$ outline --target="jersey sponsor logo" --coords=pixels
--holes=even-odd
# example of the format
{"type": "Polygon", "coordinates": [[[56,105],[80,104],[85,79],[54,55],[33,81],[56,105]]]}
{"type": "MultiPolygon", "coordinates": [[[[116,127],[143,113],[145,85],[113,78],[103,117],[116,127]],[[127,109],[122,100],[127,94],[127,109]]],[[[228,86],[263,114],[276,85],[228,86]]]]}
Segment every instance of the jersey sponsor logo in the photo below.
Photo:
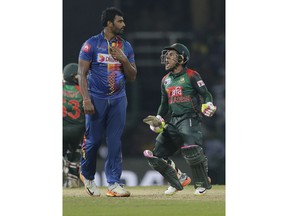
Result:
{"type": "Polygon", "coordinates": [[[182,86],[173,86],[169,88],[167,88],[168,97],[170,98],[173,97],[182,96],[182,86]]]}
{"type": "Polygon", "coordinates": [[[98,53],[97,58],[97,62],[101,63],[112,64],[121,64],[121,63],[113,58],[110,54],[106,54],[98,53]]]}
{"type": "Polygon", "coordinates": [[[199,80],[198,82],[197,80],[197,85],[200,87],[205,85],[206,84],[202,81],[204,80],[199,80]]]}
{"type": "Polygon", "coordinates": [[[186,96],[181,96],[169,98],[168,101],[169,104],[177,103],[181,103],[190,102],[192,101],[192,99],[190,95],[186,96]]]}
{"type": "Polygon", "coordinates": [[[166,80],[165,78],[164,85],[169,85],[171,82],[171,78],[167,78],[166,80]]]}
{"type": "Polygon", "coordinates": [[[105,57],[101,54],[99,54],[98,57],[98,62],[104,62],[105,61],[105,57]]]}
{"type": "Polygon", "coordinates": [[[87,43],[86,42],[82,48],[82,51],[87,52],[89,52],[91,48],[91,45],[87,43]]]}
{"type": "Polygon", "coordinates": [[[178,103],[191,102],[192,100],[191,96],[189,95],[187,96],[183,95],[183,90],[182,86],[173,86],[171,87],[170,87],[166,89],[168,96],[168,102],[169,104],[178,103]]]}

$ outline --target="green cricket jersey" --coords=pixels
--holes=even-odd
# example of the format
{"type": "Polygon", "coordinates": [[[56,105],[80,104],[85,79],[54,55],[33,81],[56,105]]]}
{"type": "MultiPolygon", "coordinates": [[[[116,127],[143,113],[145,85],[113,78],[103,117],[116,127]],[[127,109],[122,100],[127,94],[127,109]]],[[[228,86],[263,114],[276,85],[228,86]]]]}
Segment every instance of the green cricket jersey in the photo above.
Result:
{"type": "Polygon", "coordinates": [[[85,116],[82,105],[83,101],[82,96],[80,92],[80,87],[77,85],[70,85],[63,83],[63,125],[80,125],[85,123],[85,116]]]}
{"type": "Polygon", "coordinates": [[[156,115],[165,116],[169,113],[173,116],[180,116],[186,113],[190,113],[201,114],[201,107],[202,103],[212,102],[213,104],[213,99],[211,94],[208,90],[200,75],[195,71],[189,68],[185,68],[179,73],[174,75],[171,71],[162,78],[161,87],[161,103],[156,115]]]}

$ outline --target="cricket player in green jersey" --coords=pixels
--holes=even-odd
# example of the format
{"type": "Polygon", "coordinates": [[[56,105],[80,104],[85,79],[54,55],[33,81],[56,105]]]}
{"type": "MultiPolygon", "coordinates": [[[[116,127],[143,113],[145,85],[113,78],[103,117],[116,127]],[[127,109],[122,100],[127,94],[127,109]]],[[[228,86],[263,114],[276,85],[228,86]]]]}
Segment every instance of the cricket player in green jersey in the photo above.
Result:
{"type": "Polygon", "coordinates": [[[153,151],[145,150],[144,155],[148,160],[149,165],[158,172],[169,182],[170,186],[165,192],[166,195],[172,195],[179,190],[183,190],[183,187],[189,184],[191,180],[187,174],[183,173],[178,169],[173,161],[169,157],[173,155],[180,150],[185,160],[191,169],[192,180],[195,190],[194,195],[204,195],[211,186],[211,180],[208,176],[208,162],[207,158],[204,154],[202,145],[203,139],[201,121],[203,115],[210,117],[215,113],[217,107],[213,105],[213,99],[199,73],[185,66],[189,60],[190,56],[189,50],[182,44],[176,43],[163,49],[161,56],[161,63],[165,65],[165,69],[168,73],[162,78],[161,87],[161,102],[156,116],[149,115],[143,121],[150,125],[151,130],[159,134],[156,139],[155,146],[153,151]],[[165,121],[162,117],[166,118],[169,115],[169,121],[165,123],[165,121]]]}
{"type": "Polygon", "coordinates": [[[79,173],[81,154],[81,144],[83,140],[85,129],[85,116],[84,111],[82,106],[83,102],[82,95],[81,95],[77,77],[78,68],[78,64],[74,63],[70,63],[65,66],[63,72],[63,104],[63,155],[64,187],[76,187],[80,186],[79,173]]]}

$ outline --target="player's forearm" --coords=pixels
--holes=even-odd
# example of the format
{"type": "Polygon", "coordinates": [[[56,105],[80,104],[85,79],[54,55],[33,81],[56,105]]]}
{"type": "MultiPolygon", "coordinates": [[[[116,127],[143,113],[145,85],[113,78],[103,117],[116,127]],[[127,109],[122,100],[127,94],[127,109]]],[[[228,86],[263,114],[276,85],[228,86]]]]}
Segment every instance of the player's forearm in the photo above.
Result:
{"type": "Polygon", "coordinates": [[[79,80],[79,84],[81,92],[83,99],[83,101],[86,100],[90,99],[88,91],[88,85],[87,78],[83,76],[80,76],[79,80]]]}
{"type": "Polygon", "coordinates": [[[168,97],[163,83],[161,83],[161,103],[158,109],[157,114],[158,115],[163,116],[161,117],[165,117],[167,115],[169,108],[168,101],[168,97]]]}
{"type": "Polygon", "coordinates": [[[204,101],[204,103],[211,102],[213,103],[213,98],[210,92],[208,90],[204,92],[200,95],[203,97],[204,101]]]}
{"type": "Polygon", "coordinates": [[[134,81],[136,79],[137,73],[136,65],[134,63],[130,63],[127,58],[127,61],[125,61],[122,63],[126,80],[130,81],[134,81]]]}
{"type": "Polygon", "coordinates": [[[158,109],[157,114],[158,115],[163,116],[161,117],[165,117],[167,115],[169,108],[168,102],[166,97],[162,96],[161,103],[158,109]]]}
{"type": "Polygon", "coordinates": [[[78,72],[79,78],[79,84],[82,96],[83,98],[83,102],[84,100],[88,100],[90,99],[88,91],[88,86],[87,75],[89,70],[90,64],[89,62],[81,60],[79,60],[78,72]]]}
{"type": "Polygon", "coordinates": [[[168,111],[168,104],[167,106],[163,104],[161,104],[158,109],[157,115],[161,115],[159,116],[164,117],[167,115],[168,111]]]}

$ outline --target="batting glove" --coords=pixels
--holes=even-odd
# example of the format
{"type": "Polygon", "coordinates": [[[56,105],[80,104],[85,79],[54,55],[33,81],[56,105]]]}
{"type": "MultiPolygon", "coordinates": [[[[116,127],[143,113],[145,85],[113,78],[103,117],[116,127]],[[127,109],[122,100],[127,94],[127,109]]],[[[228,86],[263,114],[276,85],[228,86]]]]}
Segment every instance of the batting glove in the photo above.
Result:
{"type": "Polygon", "coordinates": [[[143,122],[149,125],[151,130],[156,133],[160,133],[163,132],[165,126],[165,122],[163,118],[159,115],[155,116],[150,115],[148,116],[144,119],[143,118],[143,122]]]}
{"type": "Polygon", "coordinates": [[[205,103],[207,104],[202,104],[201,110],[204,115],[208,117],[212,117],[213,115],[216,111],[217,107],[212,104],[214,103],[210,102],[205,103]]]}

